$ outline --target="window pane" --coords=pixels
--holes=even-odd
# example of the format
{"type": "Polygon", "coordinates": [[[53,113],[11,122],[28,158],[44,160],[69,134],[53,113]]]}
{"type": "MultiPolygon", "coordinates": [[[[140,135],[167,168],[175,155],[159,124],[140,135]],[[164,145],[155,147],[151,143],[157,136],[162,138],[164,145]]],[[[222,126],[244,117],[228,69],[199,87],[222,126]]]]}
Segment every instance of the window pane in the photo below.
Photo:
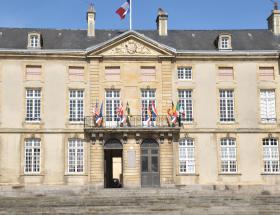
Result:
{"type": "Polygon", "coordinates": [[[144,172],[148,172],[148,157],[146,156],[142,156],[141,161],[142,162],[141,165],[141,171],[144,172]]]}

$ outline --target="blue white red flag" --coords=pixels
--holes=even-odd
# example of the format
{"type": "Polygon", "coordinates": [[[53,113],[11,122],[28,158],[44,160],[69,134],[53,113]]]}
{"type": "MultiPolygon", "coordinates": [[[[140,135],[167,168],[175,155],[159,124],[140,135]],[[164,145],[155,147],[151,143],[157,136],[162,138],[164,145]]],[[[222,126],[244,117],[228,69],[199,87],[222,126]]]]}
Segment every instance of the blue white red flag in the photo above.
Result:
{"type": "Polygon", "coordinates": [[[121,17],[119,18],[124,19],[130,8],[130,0],[127,0],[117,11],[116,9],[116,13],[121,17]]]}
{"type": "Polygon", "coordinates": [[[149,124],[150,123],[152,119],[151,120],[152,114],[151,108],[149,103],[148,102],[147,111],[146,122],[149,124]]]}
{"type": "Polygon", "coordinates": [[[158,115],[157,112],[155,105],[155,104],[154,100],[152,103],[152,116],[154,120],[157,116],[158,115]]]}

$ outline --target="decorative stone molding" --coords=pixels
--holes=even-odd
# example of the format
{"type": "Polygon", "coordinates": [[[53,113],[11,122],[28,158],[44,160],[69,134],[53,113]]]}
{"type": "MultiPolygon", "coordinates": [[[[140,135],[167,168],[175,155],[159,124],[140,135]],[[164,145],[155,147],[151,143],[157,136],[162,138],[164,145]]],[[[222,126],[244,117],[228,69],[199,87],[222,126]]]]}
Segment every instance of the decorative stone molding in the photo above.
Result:
{"type": "Polygon", "coordinates": [[[131,39],[127,41],[105,52],[104,51],[104,55],[158,55],[159,53],[138,42],[134,40],[131,39]]]}
{"type": "Polygon", "coordinates": [[[162,145],[164,142],[164,133],[160,133],[159,140],[159,141],[162,145]]]}

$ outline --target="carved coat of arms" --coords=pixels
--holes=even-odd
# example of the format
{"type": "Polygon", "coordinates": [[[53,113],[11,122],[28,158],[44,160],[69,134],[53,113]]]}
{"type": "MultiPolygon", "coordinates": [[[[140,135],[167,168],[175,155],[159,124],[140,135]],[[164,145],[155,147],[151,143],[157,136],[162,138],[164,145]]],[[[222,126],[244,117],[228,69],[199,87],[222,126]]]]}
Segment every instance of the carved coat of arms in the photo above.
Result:
{"type": "Polygon", "coordinates": [[[113,55],[152,55],[150,54],[156,55],[157,53],[144,45],[134,40],[129,40],[125,42],[104,53],[104,54],[113,55]]]}

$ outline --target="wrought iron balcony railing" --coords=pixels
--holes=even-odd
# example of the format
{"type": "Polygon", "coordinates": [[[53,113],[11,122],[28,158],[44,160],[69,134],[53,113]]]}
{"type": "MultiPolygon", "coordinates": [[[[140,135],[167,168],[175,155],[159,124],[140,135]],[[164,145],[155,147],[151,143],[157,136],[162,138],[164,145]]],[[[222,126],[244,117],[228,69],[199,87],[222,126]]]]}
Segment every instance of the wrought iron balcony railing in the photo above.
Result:
{"type": "Polygon", "coordinates": [[[88,116],[84,118],[84,129],[103,128],[161,128],[176,127],[180,127],[181,123],[179,118],[175,119],[171,117],[169,117],[165,115],[160,115],[150,120],[145,120],[147,119],[140,115],[132,115],[128,117],[126,116],[125,115],[125,119],[117,117],[107,116],[103,116],[101,121],[98,122],[97,118],[93,116],[88,116]]]}

